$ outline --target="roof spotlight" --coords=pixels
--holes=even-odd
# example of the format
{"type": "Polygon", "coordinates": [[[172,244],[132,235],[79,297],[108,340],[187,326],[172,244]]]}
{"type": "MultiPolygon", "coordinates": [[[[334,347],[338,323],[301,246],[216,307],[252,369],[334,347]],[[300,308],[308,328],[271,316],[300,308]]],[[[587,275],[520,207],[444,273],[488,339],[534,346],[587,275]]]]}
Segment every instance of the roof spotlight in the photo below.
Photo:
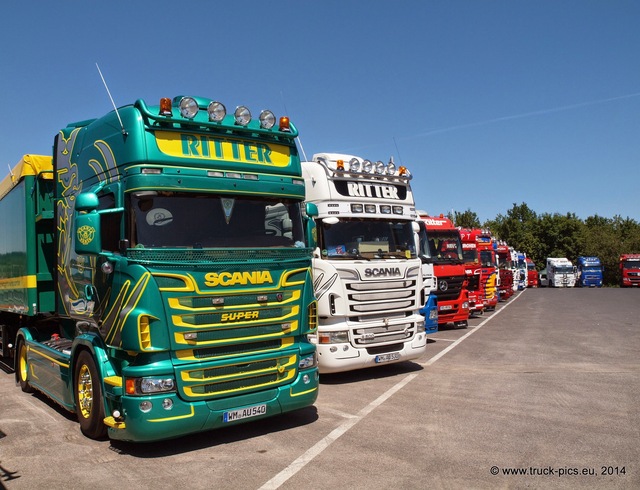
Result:
{"type": "Polygon", "coordinates": [[[226,115],[226,107],[221,102],[213,101],[209,103],[207,110],[209,116],[209,120],[215,122],[219,122],[223,120],[226,115]]]}
{"type": "Polygon", "coordinates": [[[386,173],[389,175],[394,175],[396,170],[396,166],[392,159],[390,160],[386,168],[386,173]]]}
{"type": "Polygon", "coordinates": [[[236,109],[234,114],[236,123],[242,126],[246,126],[251,120],[251,114],[249,109],[245,106],[238,106],[236,109]]]}
{"type": "Polygon", "coordinates": [[[184,117],[188,119],[192,119],[195,117],[199,110],[197,102],[194,98],[190,97],[182,97],[179,103],[180,114],[184,117]]]}
{"type": "Polygon", "coordinates": [[[265,129],[271,129],[275,124],[276,120],[275,116],[272,111],[267,110],[263,110],[260,114],[259,118],[261,127],[265,129]]]}

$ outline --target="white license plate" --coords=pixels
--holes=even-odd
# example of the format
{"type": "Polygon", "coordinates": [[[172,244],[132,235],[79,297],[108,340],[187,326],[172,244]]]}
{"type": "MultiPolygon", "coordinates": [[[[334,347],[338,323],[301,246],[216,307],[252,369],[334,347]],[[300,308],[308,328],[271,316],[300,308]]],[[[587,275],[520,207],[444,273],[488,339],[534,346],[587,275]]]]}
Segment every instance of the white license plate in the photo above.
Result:
{"type": "Polygon", "coordinates": [[[393,361],[398,360],[401,358],[400,353],[394,352],[396,353],[391,353],[383,354],[376,356],[375,361],[377,363],[381,363],[393,361]]]}
{"type": "Polygon", "coordinates": [[[453,305],[443,305],[439,307],[439,309],[440,311],[449,310],[453,309],[453,305]]]}
{"type": "Polygon", "coordinates": [[[267,410],[267,404],[262,404],[232,411],[224,412],[223,415],[223,421],[225,423],[234,421],[253,417],[266,414],[267,410]]]}

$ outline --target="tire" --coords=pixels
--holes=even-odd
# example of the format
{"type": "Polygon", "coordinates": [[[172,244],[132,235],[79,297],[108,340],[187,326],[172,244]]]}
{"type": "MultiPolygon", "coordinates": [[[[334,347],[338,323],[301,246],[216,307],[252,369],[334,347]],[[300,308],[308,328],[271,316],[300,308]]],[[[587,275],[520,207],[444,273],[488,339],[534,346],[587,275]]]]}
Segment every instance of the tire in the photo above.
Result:
{"type": "Polygon", "coordinates": [[[82,351],[79,355],[74,371],[74,394],[77,417],[83,434],[90,439],[104,439],[107,435],[107,428],[103,422],[105,415],[101,384],[95,362],[91,354],[86,351],[82,351]]]}
{"type": "Polygon", "coordinates": [[[28,382],[29,365],[27,355],[27,347],[24,340],[20,340],[18,343],[16,353],[16,364],[15,369],[16,375],[16,379],[20,385],[22,391],[26,393],[33,393],[35,390],[28,382]]]}

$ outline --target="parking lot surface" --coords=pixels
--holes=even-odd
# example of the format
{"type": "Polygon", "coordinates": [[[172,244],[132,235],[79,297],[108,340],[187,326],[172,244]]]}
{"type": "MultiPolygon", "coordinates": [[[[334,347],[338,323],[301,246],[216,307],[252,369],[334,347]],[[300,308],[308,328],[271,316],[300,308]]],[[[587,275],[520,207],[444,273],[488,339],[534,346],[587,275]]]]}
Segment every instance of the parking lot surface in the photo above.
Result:
{"type": "Polygon", "coordinates": [[[90,440],[81,435],[76,419],[42,396],[22,393],[11,375],[0,372],[0,489],[96,489],[120,487],[128,490],[179,486],[186,489],[412,488],[640,488],[640,290],[606,289],[529,289],[500,304],[496,311],[470,320],[468,329],[442,329],[430,337],[426,355],[416,361],[321,377],[320,394],[315,406],[288,415],[150,445],[90,440]]]}

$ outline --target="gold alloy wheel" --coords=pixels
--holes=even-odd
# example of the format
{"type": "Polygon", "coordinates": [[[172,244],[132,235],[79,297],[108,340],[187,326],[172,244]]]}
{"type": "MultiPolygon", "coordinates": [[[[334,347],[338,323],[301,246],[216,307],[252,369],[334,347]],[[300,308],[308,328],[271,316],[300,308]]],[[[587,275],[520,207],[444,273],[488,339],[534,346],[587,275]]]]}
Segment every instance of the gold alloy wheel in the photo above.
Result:
{"type": "Polygon", "coordinates": [[[27,350],[27,346],[23,343],[20,344],[19,361],[19,369],[20,381],[25,382],[27,381],[28,373],[27,350]]]}
{"type": "Polygon", "coordinates": [[[85,363],[80,368],[77,384],[78,401],[81,413],[84,418],[90,418],[93,406],[93,384],[90,369],[85,363]]]}

